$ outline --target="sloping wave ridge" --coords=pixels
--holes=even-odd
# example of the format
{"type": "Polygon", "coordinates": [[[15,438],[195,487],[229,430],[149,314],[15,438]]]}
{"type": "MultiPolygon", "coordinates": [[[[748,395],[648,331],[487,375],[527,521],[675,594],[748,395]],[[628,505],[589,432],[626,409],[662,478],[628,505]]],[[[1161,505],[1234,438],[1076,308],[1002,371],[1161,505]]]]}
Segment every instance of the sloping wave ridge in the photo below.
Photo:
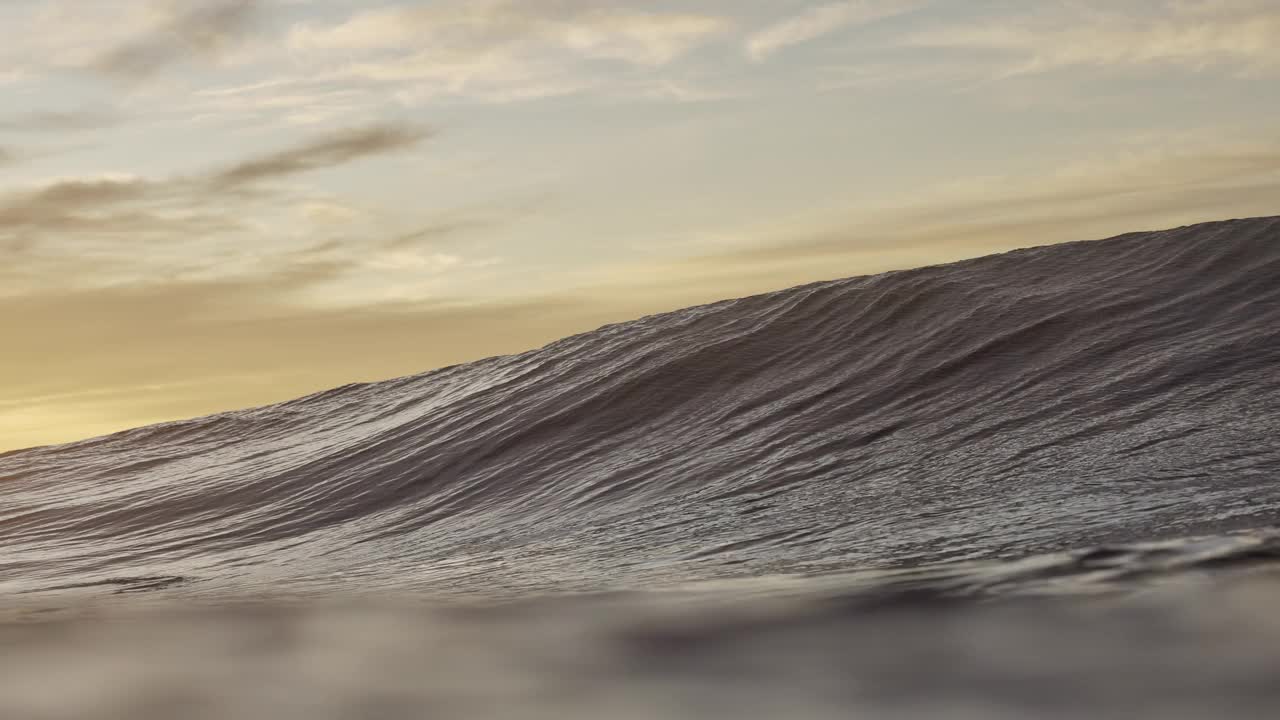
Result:
{"type": "Polygon", "coordinates": [[[172,590],[178,593],[410,589],[440,595],[509,596],[551,591],[646,587],[741,576],[900,568],[1261,528],[1275,523],[1280,509],[1280,217],[1226,222],[1023,250],[947,265],[821,283],[614,324],[531,351],[384,382],[349,386],[278,405],[149,427],[68,445],[0,455],[0,592],[172,590]]]}

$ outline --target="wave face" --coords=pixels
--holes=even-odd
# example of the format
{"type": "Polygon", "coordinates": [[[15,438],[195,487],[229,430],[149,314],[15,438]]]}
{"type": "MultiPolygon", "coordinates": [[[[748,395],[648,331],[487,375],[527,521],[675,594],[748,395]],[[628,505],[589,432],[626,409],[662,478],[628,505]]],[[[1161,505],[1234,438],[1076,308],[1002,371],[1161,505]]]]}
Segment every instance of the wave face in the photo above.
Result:
{"type": "Polygon", "coordinates": [[[1280,218],[1226,222],[1019,251],[948,265],[815,284],[616,324],[532,351],[385,382],[349,386],[278,405],[149,427],[64,446],[0,455],[0,593],[310,592],[404,590],[440,596],[511,597],[532,593],[663,586],[728,577],[915,566],[1264,527],[1277,521],[1280,504],[1280,218]]]}

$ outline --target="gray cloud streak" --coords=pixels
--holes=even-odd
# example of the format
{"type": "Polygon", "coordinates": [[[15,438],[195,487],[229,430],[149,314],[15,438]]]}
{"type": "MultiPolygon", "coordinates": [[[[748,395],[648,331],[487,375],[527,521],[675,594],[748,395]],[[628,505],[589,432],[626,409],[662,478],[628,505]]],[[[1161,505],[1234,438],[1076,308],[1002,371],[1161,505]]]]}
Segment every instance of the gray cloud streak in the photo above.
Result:
{"type": "Polygon", "coordinates": [[[20,229],[31,230],[61,228],[76,224],[76,217],[83,211],[140,199],[146,195],[148,187],[145,183],[132,179],[101,179],[97,180],[74,180],[58,182],[35,191],[13,194],[0,200],[0,231],[7,229],[20,229]]]}
{"type": "Polygon", "coordinates": [[[151,33],[104,53],[91,63],[92,68],[107,75],[134,80],[145,78],[163,69],[167,66],[190,58],[214,56],[230,47],[250,30],[258,16],[261,3],[257,0],[207,0],[175,15],[151,33]]]}
{"type": "Polygon", "coordinates": [[[209,180],[214,187],[231,188],[345,164],[365,157],[413,147],[429,137],[432,133],[426,129],[403,126],[376,126],[337,133],[297,147],[240,163],[212,176],[209,180]]]}
{"type": "Polygon", "coordinates": [[[56,233],[65,240],[72,233],[98,236],[116,234],[143,236],[172,235],[185,239],[242,229],[236,208],[264,195],[258,183],[337,166],[367,157],[412,147],[430,135],[427,131],[406,126],[380,125],[323,137],[295,148],[251,158],[226,169],[198,175],[157,180],[127,177],[64,180],[34,190],[0,194],[0,239],[56,233]]]}

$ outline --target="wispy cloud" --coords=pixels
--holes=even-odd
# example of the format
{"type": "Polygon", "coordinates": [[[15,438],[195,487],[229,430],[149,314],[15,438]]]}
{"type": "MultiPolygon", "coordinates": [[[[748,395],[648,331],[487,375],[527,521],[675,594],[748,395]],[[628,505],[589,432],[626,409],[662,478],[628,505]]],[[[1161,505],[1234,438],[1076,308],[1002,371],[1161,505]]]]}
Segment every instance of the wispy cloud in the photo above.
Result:
{"type": "Polygon", "coordinates": [[[617,68],[652,69],[667,66],[730,29],[730,20],[712,15],[616,8],[604,9],[579,2],[540,3],[473,0],[363,11],[335,24],[302,23],[290,31],[288,44],[295,52],[348,59],[339,74],[347,78],[399,85],[401,98],[415,103],[446,95],[501,102],[574,94],[603,83],[617,68]]]}
{"type": "Polygon", "coordinates": [[[86,218],[82,213],[107,206],[143,198],[151,186],[141,179],[128,176],[107,176],[99,178],[74,179],[54,181],[36,189],[0,196],[0,234],[13,230],[34,231],[65,228],[93,223],[94,219],[86,218]]]}
{"type": "Polygon", "coordinates": [[[845,0],[813,7],[799,14],[780,21],[750,35],[746,42],[746,51],[751,58],[759,61],[787,48],[812,41],[841,30],[905,14],[917,9],[924,3],[919,0],[845,0]]]}
{"type": "Polygon", "coordinates": [[[209,57],[225,51],[250,28],[259,8],[259,0],[195,0],[179,11],[176,5],[153,27],[119,46],[110,49],[93,60],[90,67],[109,75],[133,79],[145,78],[171,64],[193,57],[209,57]]]}
{"type": "Polygon", "coordinates": [[[1120,3],[1081,2],[1038,4],[1028,13],[1011,17],[990,18],[979,24],[952,25],[921,31],[907,39],[908,46],[1002,54],[1008,56],[1005,75],[1036,73],[1072,67],[1108,67],[1175,66],[1195,70],[1226,66],[1251,71],[1280,69],[1280,5],[1242,0],[1201,0],[1157,2],[1154,15],[1150,3],[1135,7],[1120,3]]]}
{"type": "Polygon", "coordinates": [[[349,163],[364,157],[382,154],[415,146],[431,135],[429,131],[421,128],[402,126],[377,126],[335,133],[290,149],[245,161],[212,176],[210,180],[214,187],[229,188],[284,177],[349,163]]]}
{"type": "Polygon", "coordinates": [[[706,41],[729,30],[730,22],[720,17],[682,13],[658,13],[638,11],[595,11],[574,17],[549,35],[569,50],[589,58],[617,60],[637,65],[654,66],[664,65],[679,58],[706,41]]]}
{"type": "Polygon", "coordinates": [[[503,49],[566,51],[586,58],[613,59],[640,65],[659,65],[672,61],[700,43],[727,30],[730,22],[718,16],[623,9],[583,8],[581,3],[478,2],[474,1],[390,8],[361,12],[336,25],[301,24],[292,30],[288,43],[296,50],[359,51],[398,49],[430,50],[442,58],[477,55],[503,49]]]}
{"type": "Polygon", "coordinates": [[[281,77],[273,80],[240,86],[210,88],[196,92],[191,99],[191,117],[198,121],[233,122],[274,122],[292,126],[330,125],[368,115],[371,109],[386,100],[385,93],[379,94],[373,88],[341,83],[322,78],[298,77],[281,77]]]}
{"type": "MultiPolygon", "coordinates": [[[[55,240],[49,251],[61,257],[82,257],[91,249],[99,249],[108,257],[133,256],[129,248],[135,243],[156,240],[179,246],[244,235],[253,229],[258,205],[277,206],[290,200],[269,188],[266,183],[413,147],[430,135],[420,128],[398,125],[380,125],[326,135],[292,148],[251,157],[229,167],[195,174],[152,179],[130,175],[110,175],[56,180],[26,189],[0,194],[0,242],[55,240]]],[[[144,261],[131,261],[136,270],[152,263],[205,263],[209,257],[197,252],[184,259],[154,252],[144,261]]]]}
{"type": "Polygon", "coordinates": [[[168,240],[178,242],[197,242],[217,233],[234,232],[242,227],[240,218],[218,199],[200,195],[178,181],[160,182],[124,175],[56,180],[28,190],[10,192],[0,197],[0,239],[23,239],[30,243],[54,242],[58,256],[84,254],[92,248],[101,248],[113,255],[131,255],[135,243],[151,240],[168,240]]]}

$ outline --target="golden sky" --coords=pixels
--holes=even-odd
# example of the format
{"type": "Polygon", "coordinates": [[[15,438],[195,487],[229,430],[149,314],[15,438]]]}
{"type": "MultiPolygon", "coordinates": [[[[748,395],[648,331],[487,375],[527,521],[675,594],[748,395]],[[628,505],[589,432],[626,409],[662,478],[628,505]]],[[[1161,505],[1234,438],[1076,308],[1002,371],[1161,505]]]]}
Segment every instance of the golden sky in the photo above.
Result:
{"type": "Polygon", "coordinates": [[[256,0],[4,0],[0,10],[0,451],[280,400],[345,383],[391,377],[534,346],[611,321],[816,280],[954,260],[1011,248],[1280,211],[1280,4],[1272,0],[843,0],[256,0]]]}

